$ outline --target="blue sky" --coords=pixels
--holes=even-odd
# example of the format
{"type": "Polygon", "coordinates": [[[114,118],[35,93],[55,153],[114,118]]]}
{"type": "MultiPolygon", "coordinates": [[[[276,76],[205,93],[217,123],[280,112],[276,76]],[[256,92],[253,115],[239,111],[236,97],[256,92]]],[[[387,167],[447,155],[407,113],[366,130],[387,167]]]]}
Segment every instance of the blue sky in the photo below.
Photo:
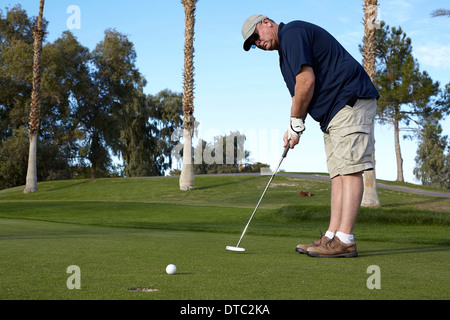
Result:
{"type": "MultiPolygon", "coordinates": [[[[215,136],[238,130],[247,136],[246,148],[251,151],[251,160],[267,163],[274,169],[278,163],[282,150],[281,140],[288,123],[291,100],[279,70],[277,53],[254,50],[247,52],[242,50],[241,26],[245,19],[252,14],[265,14],[277,22],[288,22],[294,20],[303,20],[320,25],[334,35],[358,61],[362,61],[358,46],[362,41],[363,34],[362,15],[363,0],[334,1],[330,0],[231,0],[227,1],[209,0],[199,0],[197,4],[195,34],[195,117],[199,122],[198,137],[211,142],[215,136]]],[[[134,44],[137,55],[137,66],[148,82],[145,92],[154,94],[166,88],[182,93],[183,46],[184,36],[184,11],[180,0],[130,0],[126,1],[106,0],[46,0],[44,14],[49,23],[47,41],[53,41],[69,28],[68,21],[72,13],[66,11],[71,4],[80,7],[80,28],[71,30],[80,43],[92,50],[104,38],[104,29],[113,28],[127,35],[134,44]]],[[[381,19],[391,26],[400,26],[412,40],[414,57],[419,61],[421,70],[426,70],[435,81],[440,81],[441,87],[450,82],[450,17],[431,18],[431,11],[441,8],[450,9],[449,0],[379,0],[381,19]]],[[[282,166],[285,171],[310,172],[327,172],[322,134],[317,123],[309,117],[306,122],[306,130],[299,145],[289,153],[282,166]]],[[[377,178],[395,181],[396,171],[393,130],[390,126],[376,125],[376,170],[377,178]]],[[[418,141],[402,140],[401,144],[406,182],[416,183],[413,174],[418,141]]],[[[0,8],[11,7],[19,2],[30,15],[38,15],[39,0],[1,0],[0,8]]],[[[450,135],[450,118],[442,122],[445,135],[450,135]]]]}

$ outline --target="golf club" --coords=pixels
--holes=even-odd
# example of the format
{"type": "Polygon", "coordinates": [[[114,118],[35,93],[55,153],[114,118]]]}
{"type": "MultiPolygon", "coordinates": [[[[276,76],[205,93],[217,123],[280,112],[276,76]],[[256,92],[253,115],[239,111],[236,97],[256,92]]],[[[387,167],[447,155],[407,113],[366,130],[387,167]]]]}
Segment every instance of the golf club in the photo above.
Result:
{"type": "Polygon", "coordinates": [[[276,169],[272,175],[258,202],[246,226],[245,227],[243,232],[236,246],[228,246],[227,245],[226,250],[238,252],[244,252],[246,248],[239,247],[240,244],[244,236],[251,221],[261,202],[271,182],[278,171],[284,158],[285,158],[290,148],[290,146],[289,141],[283,153],[280,161],[277,168],[276,169]]]}

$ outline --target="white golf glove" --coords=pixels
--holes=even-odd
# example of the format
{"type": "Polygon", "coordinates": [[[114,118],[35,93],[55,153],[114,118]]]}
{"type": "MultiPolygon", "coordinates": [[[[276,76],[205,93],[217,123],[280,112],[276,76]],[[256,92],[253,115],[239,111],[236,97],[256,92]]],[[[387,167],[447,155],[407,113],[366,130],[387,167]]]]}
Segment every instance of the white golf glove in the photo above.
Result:
{"type": "Polygon", "coordinates": [[[305,129],[304,122],[302,118],[292,117],[290,119],[290,123],[288,129],[289,137],[295,139],[300,139],[300,137],[305,129]]]}

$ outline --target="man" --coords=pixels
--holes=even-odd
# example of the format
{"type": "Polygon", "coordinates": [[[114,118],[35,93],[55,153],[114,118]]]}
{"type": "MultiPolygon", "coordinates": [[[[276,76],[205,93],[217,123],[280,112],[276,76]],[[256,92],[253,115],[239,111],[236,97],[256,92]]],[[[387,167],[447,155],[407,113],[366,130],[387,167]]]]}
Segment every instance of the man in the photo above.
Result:
{"type": "Polygon", "coordinates": [[[305,129],[304,123],[307,113],[319,123],[324,136],[327,165],[331,180],[331,215],[328,231],[317,240],[310,244],[297,246],[296,251],[314,257],[357,257],[357,249],[353,234],[354,227],[359,211],[363,193],[363,184],[362,171],[373,169],[372,157],[373,145],[373,126],[379,94],[361,65],[325,30],[315,25],[302,21],[277,24],[265,15],[254,15],[245,20],[242,30],[245,52],[254,47],[269,51],[278,50],[281,71],[292,98],[289,127],[283,138],[285,148],[289,142],[291,148],[298,144],[300,137],[305,129]]]}

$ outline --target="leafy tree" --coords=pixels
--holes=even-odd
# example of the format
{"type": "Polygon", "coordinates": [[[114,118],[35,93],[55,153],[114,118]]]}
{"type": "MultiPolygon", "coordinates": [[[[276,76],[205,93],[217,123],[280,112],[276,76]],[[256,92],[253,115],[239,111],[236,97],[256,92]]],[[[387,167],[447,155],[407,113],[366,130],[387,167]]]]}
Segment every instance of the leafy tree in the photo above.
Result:
{"type": "Polygon", "coordinates": [[[107,29],[105,33],[104,40],[99,43],[92,53],[92,61],[95,69],[92,75],[94,91],[93,99],[85,102],[83,115],[88,118],[85,122],[85,131],[87,138],[85,147],[92,166],[92,176],[94,179],[97,168],[106,171],[111,163],[110,150],[118,154],[126,153],[127,142],[120,133],[131,125],[137,112],[136,106],[137,98],[141,95],[146,82],[135,66],[136,54],[133,43],[126,36],[112,29],[107,29]]]}
{"type": "Polygon", "coordinates": [[[107,149],[107,145],[103,136],[103,131],[107,129],[109,122],[107,107],[101,104],[99,100],[99,88],[95,86],[95,83],[91,77],[87,80],[91,83],[91,91],[86,91],[81,95],[76,97],[78,105],[76,111],[76,116],[78,125],[81,135],[79,153],[81,166],[85,166],[84,160],[89,160],[91,169],[91,178],[95,179],[100,173],[106,173],[111,162],[111,158],[107,149]]]}
{"type": "Polygon", "coordinates": [[[181,127],[182,101],[182,95],[168,90],[163,90],[155,96],[150,95],[146,96],[142,94],[136,97],[134,103],[129,106],[134,111],[134,117],[130,117],[128,125],[121,130],[121,139],[123,146],[121,150],[121,154],[124,160],[124,167],[126,176],[159,176],[164,175],[165,171],[171,167],[172,163],[170,155],[175,143],[171,139],[172,134],[176,129],[181,127]]]}
{"type": "Polygon", "coordinates": [[[27,129],[25,125],[28,119],[31,96],[31,76],[32,72],[33,40],[32,28],[36,25],[36,19],[30,19],[22,6],[18,5],[10,9],[6,8],[6,12],[0,11],[0,189],[16,186],[24,183],[26,176],[29,141],[27,135],[27,129]]]}
{"type": "MultiPolygon", "coordinates": [[[[124,170],[128,176],[147,175],[162,175],[171,165],[170,151],[176,142],[170,139],[173,131],[181,127],[182,95],[166,89],[154,96],[142,93],[146,82],[136,66],[136,54],[133,44],[126,36],[114,30],[105,30],[105,37],[92,52],[78,42],[72,33],[67,31],[52,43],[47,43],[42,47],[41,66],[39,121],[37,152],[37,177],[39,181],[54,179],[68,179],[79,173],[88,177],[87,167],[91,166],[91,177],[110,174],[113,169],[111,155],[122,156],[124,170]]],[[[37,17],[28,17],[26,12],[19,5],[0,13],[0,189],[25,184],[29,142],[27,138],[33,80],[33,29],[37,22],[37,17]]],[[[42,18],[42,30],[46,30],[47,22],[42,18]]]]}
{"type": "Polygon", "coordinates": [[[19,185],[23,185],[26,177],[28,153],[29,141],[27,131],[25,127],[21,126],[13,132],[9,139],[0,141],[0,189],[9,188],[19,185]]]}
{"type": "MultiPolygon", "coordinates": [[[[26,136],[29,118],[32,87],[33,63],[33,45],[34,41],[32,30],[37,23],[37,18],[28,18],[27,14],[19,5],[7,11],[6,16],[0,16],[0,106],[0,166],[1,176],[0,188],[21,185],[25,182],[27,170],[29,140],[26,136]]],[[[66,124],[72,122],[71,118],[66,116],[63,106],[68,104],[65,96],[67,79],[64,72],[54,72],[59,69],[67,69],[71,59],[57,59],[60,55],[51,49],[52,45],[48,44],[42,49],[42,74],[41,81],[39,138],[36,157],[37,179],[42,180],[70,177],[68,158],[70,146],[69,142],[76,139],[64,128],[66,124]]],[[[66,42],[59,47],[69,50],[66,42]]],[[[43,20],[41,29],[45,29],[47,22],[43,20]]]]}
{"type": "MultiPolygon", "coordinates": [[[[16,134],[18,129],[28,123],[31,98],[31,94],[33,45],[33,38],[32,29],[36,24],[36,19],[32,19],[28,17],[26,11],[22,9],[20,4],[11,9],[7,8],[6,15],[0,9],[0,140],[4,141],[10,136],[16,134]]],[[[43,30],[47,22],[43,21],[43,30]]]]}
{"type": "Polygon", "coordinates": [[[71,166],[75,165],[78,161],[79,144],[82,134],[78,127],[79,122],[77,118],[80,98],[89,94],[91,90],[89,78],[89,50],[78,42],[71,32],[65,31],[60,38],[51,43],[46,44],[43,50],[42,62],[43,66],[42,83],[42,106],[41,111],[42,117],[40,129],[40,143],[47,148],[41,151],[48,159],[41,159],[47,163],[39,171],[44,170],[39,180],[65,178],[71,178],[71,166]],[[50,168],[49,163],[53,159],[59,159],[59,166],[54,163],[50,168]]]}
{"type": "Polygon", "coordinates": [[[407,131],[413,133],[420,129],[424,123],[426,117],[432,114],[438,117],[442,115],[443,109],[441,105],[436,102],[439,92],[439,82],[435,82],[431,79],[426,71],[420,72],[418,62],[413,58],[411,40],[406,35],[401,28],[390,27],[382,23],[382,28],[377,36],[378,52],[378,59],[377,72],[375,81],[381,96],[378,102],[378,120],[382,123],[388,123],[394,126],[395,149],[397,161],[397,181],[404,181],[403,174],[403,163],[400,146],[400,130],[407,131]],[[404,123],[405,127],[401,127],[404,123]]]}
{"type": "Polygon", "coordinates": [[[436,102],[440,109],[440,113],[438,115],[446,116],[450,114],[450,83],[448,83],[443,89],[441,92],[440,97],[436,102]]]}
{"type": "Polygon", "coordinates": [[[183,112],[182,97],[182,93],[175,93],[168,89],[160,91],[157,95],[148,97],[150,110],[150,121],[152,129],[152,135],[155,148],[152,149],[156,171],[157,175],[163,175],[166,170],[172,167],[172,160],[171,153],[177,142],[172,140],[173,134],[182,127],[182,117],[183,112]]]}
{"type": "Polygon", "coordinates": [[[442,136],[442,128],[437,120],[427,122],[421,130],[419,139],[420,141],[415,160],[416,164],[414,171],[415,176],[425,185],[442,188],[450,189],[450,146],[448,136],[442,136]]]}

